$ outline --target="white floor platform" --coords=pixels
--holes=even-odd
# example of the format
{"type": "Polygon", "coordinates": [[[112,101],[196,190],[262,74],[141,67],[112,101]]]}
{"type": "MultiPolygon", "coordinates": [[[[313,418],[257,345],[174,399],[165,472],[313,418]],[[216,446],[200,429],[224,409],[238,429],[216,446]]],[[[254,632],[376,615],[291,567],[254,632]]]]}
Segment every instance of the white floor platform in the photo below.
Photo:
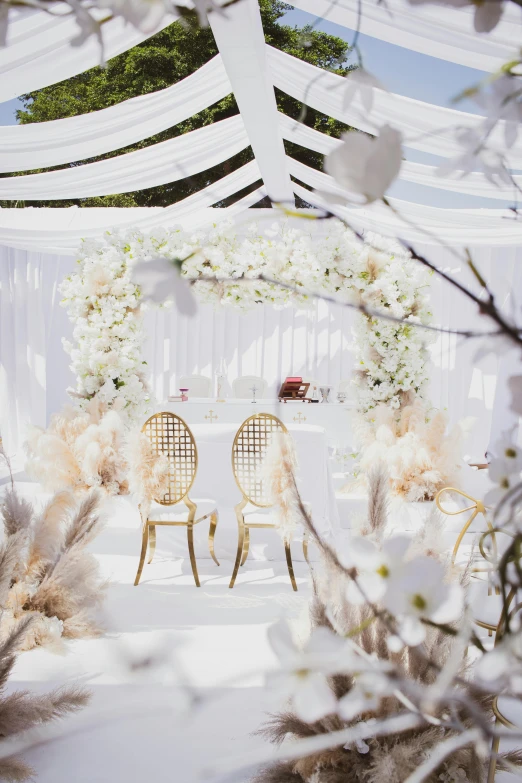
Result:
{"type": "MultiPolygon", "coordinates": [[[[253,736],[268,712],[279,706],[274,696],[263,688],[264,672],[276,663],[266,638],[267,627],[280,616],[305,617],[310,588],[307,564],[295,563],[299,593],[292,592],[285,563],[247,561],[232,591],[228,588],[233,562],[224,559],[219,568],[209,558],[198,561],[202,588],[195,587],[188,559],[172,558],[167,541],[169,533],[180,535],[183,531],[165,531],[167,536],[158,536],[158,548],[153,565],[146,565],[140,586],[133,587],[140,545],[139,529],[127,525],[116,515],[91,547],[110,582],[104,614],[108,633],[104,639],[67,642],[67,654],[61,655],[42,649],[20,654],[8,687],[42,690],[79,680],[94,692],[91,706],[67,722],[67,735],[23,754],[25,759],[36,768],[39,783],[143,783],[144,779],[160,783],[198,783],[213,780],[211,769],[214,761],[262,744],[262,740],[253,736]]],[[[18,487],[23,495],[34,495],[37,486],[21,483],[18,487]]],[[[250,776],[244,772],[230,780],[244,781],[250,776]]]]}

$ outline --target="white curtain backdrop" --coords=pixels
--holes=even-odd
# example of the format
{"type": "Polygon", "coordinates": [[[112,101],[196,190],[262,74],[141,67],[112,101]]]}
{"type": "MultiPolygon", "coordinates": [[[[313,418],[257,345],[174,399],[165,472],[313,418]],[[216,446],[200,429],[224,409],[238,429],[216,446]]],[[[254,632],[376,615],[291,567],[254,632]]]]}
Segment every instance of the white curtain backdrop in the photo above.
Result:
{"type": "MultiPolygon", "coordinates": [[[[350,330],[353,315],[343,308],[318,302],[310,310],[276,310],[266,305],[245,314],[229,309],[216,310],[203,305],[197,318],[190,321],[173,310],[148,312],[145,319],[146,335],[144,358],[148,363],[151,386],[159,401],[177,391],[179,375],[201,373],[213,378],[216,372],[225,371],[229,385],[238,375],[252,374],[265,376],[274,394],[281,377],[294,372],[334,385],[351,374],[354,358],[354,346],[350,330]]],[[[42,425],[67,401],[66,388],[75,383],[60,338],[71,338],[72,328],[59,301],[58,285],[75,267],[74,257],[54,256],[0,247],[0,430],[9,451],[20,451],[27,422],[42,425]]],[[[505,382],[507,373],[501,368],[502,385],[497,389],[498,356],[495,352],[478,364],[474,358],[478,342],[444,334],[433,344],[430,398],[435,407],[447,410],[452,423],[470,415],[477,421],[465,449],[474,459],[481,459],[489,443],[492,414],[497,432],[514,423],[506,405],[505,382]]],[[[516,276],[522,268],[522,248],[477,248],[473,255],[480,269],[493,284],[500,303],[511,308],[516,276]]],[[[436,277],[432,284],[431,294],[435,321],[447,326],[486,329],[490,326],[478,316],[474,306],[436,277]]],[[[447,250],[421,247],[432,259],[473,287],[471,276],[447,250]]]]}

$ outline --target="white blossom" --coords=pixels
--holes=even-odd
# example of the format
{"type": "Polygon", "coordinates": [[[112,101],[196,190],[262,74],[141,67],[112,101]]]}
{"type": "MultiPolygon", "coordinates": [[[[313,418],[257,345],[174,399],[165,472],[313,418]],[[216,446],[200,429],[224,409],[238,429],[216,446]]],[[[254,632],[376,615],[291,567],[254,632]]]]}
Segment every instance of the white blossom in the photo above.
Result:
{"type": "Polygon", "coordinates": [[[399,173],[402,161],[401,133],[388,125],[384,125],[375,139],[361,133],[349,132],[342,135],[342,144],[334,149],[325,159],[325,171],[332,176],[336,183],[353,195],[353,199],[364,197],[365,202],[369,203],[382,198],[399,173]]]}
{"type": "Polygon", "coordinates": [[[181,278],[179,268],[173,260],[166,258],[157,258],[151,260],[141,261],[134,265],[132,275],[134,281],[140,288],[140,294],[143,301],[150,301],[161,303],[173,296],[179,312],[190,317],[194,316],[197,312],[197,304],[189,284],[181,278]]]}
{"type": "Polygon", "coordinates": [[[283,697],[291,698],[294,710],[300,719],[310,723],[336,712],[337,706],[336,698],[327,681],[327,675],[343,671],[348,653],[345,641],[334,633],[323,627],[314,629],[309,640],[301,650],[293,640],[288,623],[282,620],[270,627],[268,633],[269,641],[280,662],[281,668],[269,674],[268,681],[283,697]]]}
{"type": "Polygon", "coordinates": [[[406,563],[396,576],[391,578],[382,602],[385,607],[399,622],[400,637],[408,644],[414,646],[421,643],[425,637],[425,630],[422,620],[426,619],[438,623],[446,624],[456,621],[462,612],[463,602],[463,593],[459,585],[444,583],[444,567],[434,559],[426,556],[419,556],[406,563]]]}

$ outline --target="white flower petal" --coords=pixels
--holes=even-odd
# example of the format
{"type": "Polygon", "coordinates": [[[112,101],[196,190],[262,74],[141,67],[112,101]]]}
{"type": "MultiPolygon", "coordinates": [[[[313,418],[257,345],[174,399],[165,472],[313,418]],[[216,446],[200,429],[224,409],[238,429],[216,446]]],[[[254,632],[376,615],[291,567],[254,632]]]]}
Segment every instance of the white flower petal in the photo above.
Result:
{"type": "Polygon", "coordinates": [[[337,704],[335,697],[324,675],[317,673],[312,673],[304,677],[302,682],[294,693],[293,704],[296,715],[305,722],[312,723],[326,716],[335,712],[337,704]]]}

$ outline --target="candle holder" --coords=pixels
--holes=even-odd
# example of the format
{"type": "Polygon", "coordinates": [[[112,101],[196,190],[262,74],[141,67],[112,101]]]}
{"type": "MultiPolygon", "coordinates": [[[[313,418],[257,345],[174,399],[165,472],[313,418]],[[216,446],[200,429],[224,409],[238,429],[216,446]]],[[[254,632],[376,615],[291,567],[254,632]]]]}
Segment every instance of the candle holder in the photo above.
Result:
{"type": "Polygon", "coordinates": [[[188,401],[189,397],[188,396],[189,389],[187,388],[180,388],[179,390],[181,394],[181,401],[184,402],[184,401],[188,401]]]}
{"type": "Polygon", "coordinates": [[[329,396],[331,391],[331,387],[329,386],[320,386],[319,389],[322,399],[321,398],[321,403],[329,403],[330,401],[329,396]]]}

